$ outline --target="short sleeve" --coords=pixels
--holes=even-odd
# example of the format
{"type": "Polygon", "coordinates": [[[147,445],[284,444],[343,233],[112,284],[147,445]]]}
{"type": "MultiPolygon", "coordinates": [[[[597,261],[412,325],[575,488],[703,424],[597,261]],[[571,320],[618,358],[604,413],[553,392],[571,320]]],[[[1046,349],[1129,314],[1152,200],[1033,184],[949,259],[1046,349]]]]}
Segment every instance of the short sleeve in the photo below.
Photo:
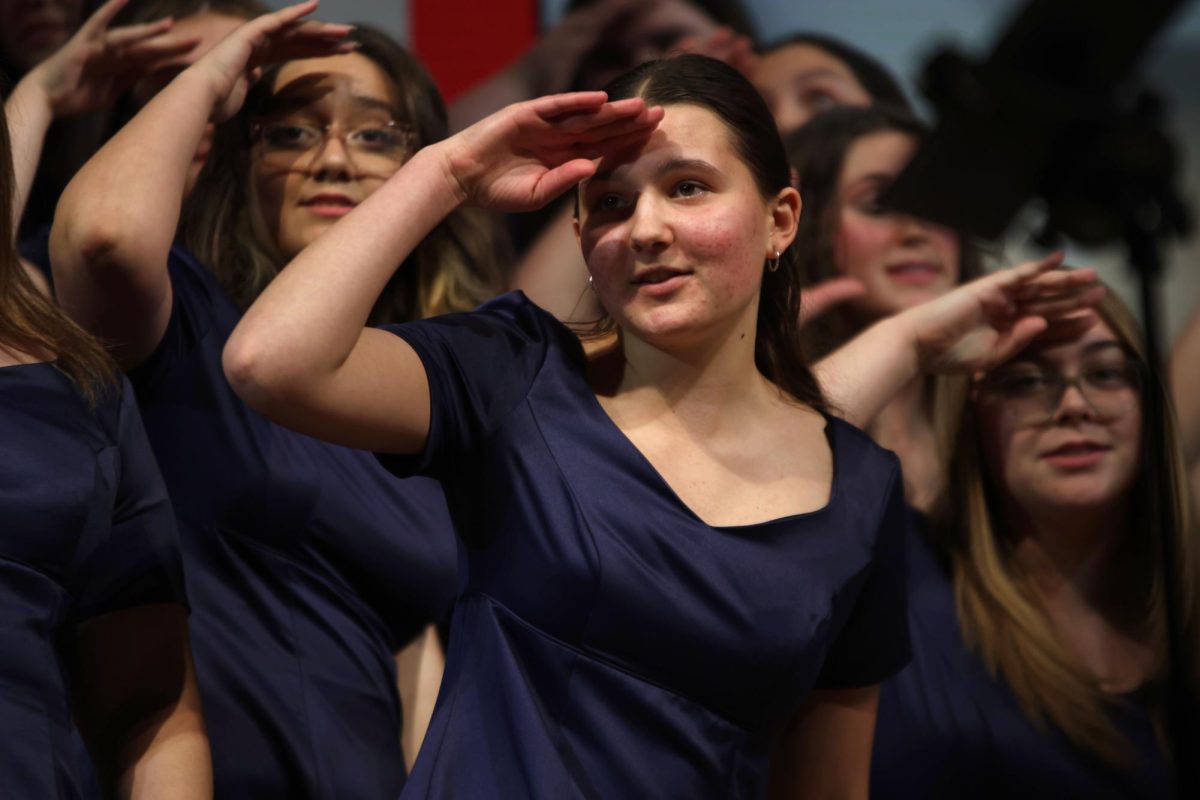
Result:
{"type": "Polygon", "coordinates": [[[86,550],[77,554],[71,582],[77,617],[83,619],[135,606],[159,603],[186,604],[180,547],[173,511],[128,383],[123,380],[120,402],[116,413],[115,442],[99,455],[107,462],[103,471],[115,482],[110,524],[105,535],[95,539],[86,550]]]}
{"type": "Polygon", "coordinates": [[[170,317],[162,338],[156,348],[144,361],[128,372],[130,379],[139,392],[165,378],[175,365],[192,354],[213,327],[218,302],[228,302],[214,276],[181,246],[175,244],[170,251],[167,268],[172,290],[172,307],[170,317]]]}
{"type": "Polygon", "coordinates": [[[384,328],[405,340],[417,353],[425,369],[430,391],[431,415],[430,426],[423,452],[413,455],[377,454],[382,464],[396,475],[424,474],[441,479],[449,478],[478,454],[492,432],[527,395],[551,345],[578,345],[577,341],[564,342],[571,334],[559,323],[516,291],[502,296],[469,313],[452,314],[384,328]]]}
{"type": "Polygon", "coordinates": [[[905,536],[908,517],[900,471],[894,456],[889,455],[895,465],[886,492],[867,576],[854,601],[854,606],[828,653],[816,688],[831,689],[864,687],[878,683],[898,672],[911,658],[907,609],[905,536]]]}

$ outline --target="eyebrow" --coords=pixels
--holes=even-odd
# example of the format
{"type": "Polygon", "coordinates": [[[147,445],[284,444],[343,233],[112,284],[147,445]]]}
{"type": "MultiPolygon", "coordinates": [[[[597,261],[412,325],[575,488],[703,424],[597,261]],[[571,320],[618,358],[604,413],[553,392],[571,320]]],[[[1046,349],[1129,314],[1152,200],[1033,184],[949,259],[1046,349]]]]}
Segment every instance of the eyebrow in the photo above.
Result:
{"type": "MultiPolygon", "coordinates": [[[[1090,342],[1082,348],[1081,355],[1086,357],[1095,353],[1112,349],[1125,353],[1127,348],[1119,341],[1112,339],[1090,342]]],[[[1019,354],[1012,359],[1012,363],[1025,361],[1045,364],[1049,362],[1041,350],[1019,354]]]]}
{"type": "MultiPolygon", "coordinates": [[[[658,178],[671,172],[692,170],[713,173],[720,172],[717,168],[709,162],[701,159],[673,158],[662,163],[654,170],[653,177],[658,178]]],[[[588,183],[611,180],[616,170],[604,170],[594,174],[588,179],[588,183]]]]}
{"type": "Polygon", "coordinates": [[[352,94],[351,99],[353,103],[361,108],[372,110],[378,110],[387,112],[392,118],[399,119],[400,116],[399,109],[389,102],[369,95],[352,94]]]}

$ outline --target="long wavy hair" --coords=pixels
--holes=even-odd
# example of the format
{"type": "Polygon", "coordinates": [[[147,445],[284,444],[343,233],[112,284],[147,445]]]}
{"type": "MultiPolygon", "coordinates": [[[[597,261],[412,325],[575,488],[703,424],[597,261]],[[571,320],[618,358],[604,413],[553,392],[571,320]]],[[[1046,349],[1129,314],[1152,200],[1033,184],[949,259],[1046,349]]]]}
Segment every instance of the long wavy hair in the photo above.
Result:
{"type": "MultiPolygon", "coordinates": [[[[786,141],[787,154],[797,177],[804,208],[793,247],[798,252],[798,267],[804,285],[812,285],[842,274],[835,258],[835,242],[840,221],[839,181],[847,153],[860,138],[877,133],[896,132],[909,136],[919,143],[927,134],[928,128],[910,113],[887,105],[867,107],[839,107],[825,112],[789,135],[786,141]]],[[[828,312],[805,327],[810,358],[817,359],[837,348],[861,331],[864,324],[844,305],[828,312]]],[[[980,251],[968,237],[960,235],[959,283],[965,283],[983,273],[980,251]]]]}
{"type": "MultiPolygon", "coordinates": [[[[992,673],[1006,681],[1027,717],[1037,726],[1054,725],[1080,747],[1118,765],[1130,762],[1130,746],[1113,725],[1108,712],[1113,703],[1079,659],[1062,641],[1045,610],[1038,589],[1014,554],[1015,541],[1006,528],[1005,500],[996,476],[988,472],[971,392],[964,387],[951,420],[947,488],[933,511],[935,537],[951,569],[959,621],[965,640],[992,673]]],[[[1178,431],[1168,392],[1162,384],[1144,378],[1140,394],[1142,424],[1138,474],[1131,491],[1130,524],[1116,557],[1122,575],[1119,589],[1132,595],[1128,605],[1140,638],[1151,645],[1157,659],[1148,683],[1152,685],[1164,678],[1167,652],[1163,562],[1159,537],[1165,524],[1175,531],[1175,584],[1178,588],[1182,621],[1182,644],[1189,649],[1193,666],[1200,637],[1197,589],[1200,564],[1178,431]]],[[[1140,327],[1127,307],[1110,291],[1096,310],[1145,375],[1149,375],[1140,327]]],[[[1197,675],[1188,676],[1188,684],[1195,688],[1197,675]]]]}
{"type": "Polygon", "coordinates": [[[0,104],[0,345],[54,361],[56,367],[69,377],[89,403],[94,403],[103,391],[116,385],[117,367],[103,346],[73,322],[39,290],[20,262],[14,243],[14,211],[15,185],[7,120],[0,104]]]}
{"type": "MultiPolygon", "coordinates": [[[[250,94],[242,111],[216,131],[212,151],[183,210],[182,240],[213,272],[240,307],[246,308],[287,263],[261,220],[250,176],[253,149],[251,123],[268,105],[279,69],[269,70],[250,94]]],[[[371,325],[402,321],[470,309],[496,294],[502,287],[502,267],[510,256],[504,233],[492,216],[481,210],[464,208],[452,213],[420,244],[390,280],[370,316],[371,325]]],[[[447,136],[446,112],[439,93],[424,69],[406,50],[383,33],[362,24],[349,37],[360,45],[356,51],[378,65],[393,83],[405,121],[416,129],[414,151],[447,136]]]]}
{"type": "MultiPolygon", "coordinates": [[[[646,63],[615,79],[605,88],[611,101],[640,96],[649,105],[689,105],[708,110],[724,123],[739,159],[749,168],[764,201],[791,185],[789,165],[774,120],[763,99],[743,75],[720,61],[700,55],[685,55],[646,63]]],[[[806,358],[800,328],[801,275],[798,269],[797,243],[793,242],[781,255],[777,270],[764,269],[759,299],[755,347],[755,364],[762,374],[796,400],[822,410],[828,406],[806,358]]],[[[612,328],[611,319],[603,319],[594,328],[595,332],[612,328]]]]}

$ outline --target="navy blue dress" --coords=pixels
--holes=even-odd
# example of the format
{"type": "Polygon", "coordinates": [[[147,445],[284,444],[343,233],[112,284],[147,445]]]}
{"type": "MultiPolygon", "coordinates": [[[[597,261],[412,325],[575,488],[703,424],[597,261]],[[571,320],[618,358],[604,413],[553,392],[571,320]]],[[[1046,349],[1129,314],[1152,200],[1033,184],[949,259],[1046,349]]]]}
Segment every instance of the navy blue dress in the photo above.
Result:
{"type": "Polygon", "coordinates": [[[908,608],[913,657],[910,665],[882,685],[871,773],[872,798],[926,800],[969,798],[1034,800],[1170,798],[1171,772],[1158,746],[1145,705],[1132,696],[1113,709],[1113,721],[1130,742],[1136,763],[1128,770],[1115,769],[1073,746],[1057,728],[1039,731],[1022,712],[1005,682],[991,677],[981,660],[965,647],[957,621],[951,577],[929,541],[922,518],[912,510],[908,535],[909,596],[908,608]]]}
{"type": "Polygon", "coordinates": [[[249,409],[233,392],[222,373],[221,352],[241,314],[208,270],[180,248],[174,248],[168,266],[173,293],[171,320],[157,350],[130,374],[146,426],[178,517],[192,604],[191,637],[212,751],[217,798],[274,798],[395,798],[405,779],[400,743],[401,719],[393,653],[430,623],[444,620],[456,594],[456,546],[443,492],[429,479],[396,480],[368,453],[334,446],[285,429],[249,409]]]}
{"type": "Polygon", "coordinates": [[[11,798],[76,798],[96,796],[92,773],[82,756],[71,714],[70,663],[76,625],[97,616],[149,604],[186,604],[178,539],[171,507],[127,382],[105,393],[91,409],[68,379],[49,363],[0,367],[0,777],[0,793],[11,798]]]}
{"type": "Polygon", "coordinates": [[[575,335],[517,293],[486,304],[477,313],[446,316],[389,328],[415,347],[431,384],[432,418],[426,448],[416,456],[380,455],[397,473],[423,472],[443,479],[465,552],[460,579],[466,583],[453,617],[446,673],[430,729],[403,798],[752,798],[764,796],[771,747],[810,689],[875,685],[908,660],[903,600],[901,479],[896,459],[846,423],[829,418],[826,431],[834,457],[833,496],[822,510],[748,526],[711,528],[696,517],[603,411],[586,380],[584,353],[575,335]]]}

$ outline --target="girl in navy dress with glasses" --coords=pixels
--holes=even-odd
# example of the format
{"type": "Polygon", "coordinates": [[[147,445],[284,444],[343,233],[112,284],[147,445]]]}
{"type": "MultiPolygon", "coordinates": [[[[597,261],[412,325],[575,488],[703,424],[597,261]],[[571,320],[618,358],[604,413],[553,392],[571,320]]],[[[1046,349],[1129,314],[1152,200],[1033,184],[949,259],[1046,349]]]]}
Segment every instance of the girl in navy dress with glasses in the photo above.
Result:
{"type": "MultiPolygon", "coordinates": [[[[192,638],[211,737],[217,795],[232,798],[392,798],[401,790],[407,772],[400,744],[421,712],[411,704],[401,712],[395,653],[448,615],[455,595],[456,546],[443,491],[427,477],[398,482],[368,452],[330,445],[272,423],[245,405],[231,390],[221,370],[220,353],[247,305],[284,263],[375,190],[420,146],[444,134],[444,117],[433,86],[413,59],[380,33],[358,30],[349,44],[347,27],[296,22],[315,2],[249,21],[175,78],[81,171],[64,196],[50,240],[56,289],[69,312],[107,340],[132,381],[180,523],[193,612],[192,638]],[[245,112],[223,125],[209,142],[206,124],[234,112],[245,96],[244,82],[231,97],[213,87],[246,66],[293,58],[258,80],[245,112]]],[[[473,306],[490,293],[493,257],[475,222],[459,215],[408,260],[376,309],[378,321],[402,320],[473,306]]]]}
{"type": "Polygon", "coordinates": [[[7,796],[71,798],[116,795],[135,797],[211,798],[209,751],[188,644],[187,610],[178,540],[171,507],[127,382],[120,378],[102,347],[69,321],[44,295],[40,276],[19,261],[13,243],[14,206],[23,205],[14,181],[5,114],[0,113],[0,743],[0,785],[7,796]],[[79,732],[86,742],[91,762],[80,760],[79,732]]]}

